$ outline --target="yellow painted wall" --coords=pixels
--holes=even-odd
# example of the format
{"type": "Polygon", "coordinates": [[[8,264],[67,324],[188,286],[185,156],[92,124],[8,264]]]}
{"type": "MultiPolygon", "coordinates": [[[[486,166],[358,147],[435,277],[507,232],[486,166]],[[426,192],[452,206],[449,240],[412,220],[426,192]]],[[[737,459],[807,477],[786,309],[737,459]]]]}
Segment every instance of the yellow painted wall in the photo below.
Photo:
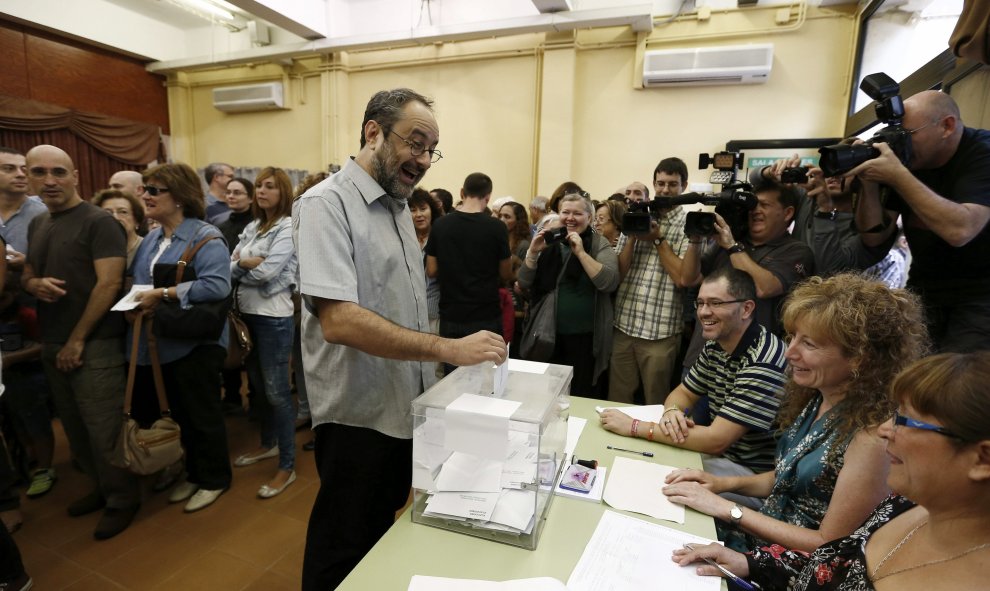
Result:
{"type": "Polygon", "coordinates": [[[360,123],[367,100],[376,90],[406,85],[435,98],[444,158],[431,169],[424,182],[427,188],[444,187],[456,193],[465,175],[480,170],[494,178],[494,196],[511,195],[525,203],[535,194],[549,194],[562,180],[574,180],[601,199],[633,180],[648,181],[658,159],[675,154],[687,161],[694,181],[706,182],[708,174],[695,171],[698,153],[717,151],[730,139],[821,137],[840,134],[844,124],[855,28],[854,9],[808,9],[806,21],[796,17],[784,26],[773,23],[777,10],[755,9],[715,13],[707,23],[688,18],[658,27],[650,36],[639,39],[626,27],[551,35],[534,35],[357,52],[297,60],[290,66],[262,65],[173,74],[169,96],[173,136],[173,158],[199,166],[218,159],[240,166],[274,165],[316,171],[357,152],[360,123]],[[769,42],[776,44],[772,79],[764,85],[634,89],[643,49],[769,42]],[[212,108],[212,87],[268,80],[286,80],[290,110],[226,115],[212,108]]]}

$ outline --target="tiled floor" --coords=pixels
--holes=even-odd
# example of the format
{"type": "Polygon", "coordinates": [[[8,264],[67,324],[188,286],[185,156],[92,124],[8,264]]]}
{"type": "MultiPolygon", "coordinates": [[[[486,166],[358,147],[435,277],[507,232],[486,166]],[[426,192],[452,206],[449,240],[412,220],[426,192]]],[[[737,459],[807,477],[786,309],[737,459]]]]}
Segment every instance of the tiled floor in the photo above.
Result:
{"type": "MultiPolygon", "coordinates": [[[[194,514],[184,514],[182,503],[169,505],[166,493],[151,493],[152,476],[146,479],[142,508],[128,530],[108,541],[98,542],[91,537],[100,513],[77,518],[67,517],[66,506],[88,490],[83,476],[71,467],[68,448],[56,421],[57,444],[55,462],[59,480],[49,494],[35,501],[22,497],[23,528],[14,536],[37,591],[91,591],[172,589],[195,590],[299,590],[307,520],[319,484],[312,453],[301,450],[312,434],[308,429],[297,433],[297,481],[279,496],[266,500],[258,499],[255,491],[273,475],[277,464],[273,458],[245,468],[235,468],[232,488],[210,507],[194,514]]],[[[243,417],[227,418],[229,440],[234,457],[254,448],[258,443],[257,425],[243,417]]]]}

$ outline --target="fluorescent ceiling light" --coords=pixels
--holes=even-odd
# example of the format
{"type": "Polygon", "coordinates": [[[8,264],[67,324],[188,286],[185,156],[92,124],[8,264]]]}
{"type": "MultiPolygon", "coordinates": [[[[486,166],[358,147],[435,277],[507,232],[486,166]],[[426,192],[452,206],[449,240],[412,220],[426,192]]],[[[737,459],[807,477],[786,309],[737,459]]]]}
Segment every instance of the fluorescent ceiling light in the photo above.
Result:
{"type": "Polygon", "coordinates": [[[212,3],[207,0],[168,0],[172,3],[188,11],[201,16],[210,16],[228,21],[232,21],[236,18],[233,13],[212,3]]]}

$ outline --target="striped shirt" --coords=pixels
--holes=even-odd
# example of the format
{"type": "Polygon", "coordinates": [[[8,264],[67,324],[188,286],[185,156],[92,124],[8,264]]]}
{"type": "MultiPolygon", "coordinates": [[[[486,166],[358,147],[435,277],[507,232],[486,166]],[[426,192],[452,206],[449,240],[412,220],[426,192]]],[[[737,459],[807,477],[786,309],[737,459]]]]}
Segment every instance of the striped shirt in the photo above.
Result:
{"type": "Polygon", "coordinates": [[[696,395],[709,397],[709,419],[720,417],[746,427],[748,431],[724,452],[724,457],[757,473],[774,470],[775,448],[774,423],[782,396],[785,380],[785,343],[754,321],[746,330],[732,354],[727,354],[715,340],[707,342],[697,362],[693,365],[684,379],[683,385],[696,395]]]}
{"type": "MultiPolygon", "coordinates": [[[[634,250],[630,268],[616,291],[614,326],[629,336],[650,340],[659,340],[683,332],[683,300],[682,293],[662,265],[656,248],[652,242],[638,241],[632,246],[634,250]]],[[[683,257],[689,242],[684,232],[686,213],[683,207],[677,206],[658,220],[661,234],[679,257],[683,257]]],[[[616,252],[621,254],[628,237],[621,234],[616,246],[616,252]]]]}

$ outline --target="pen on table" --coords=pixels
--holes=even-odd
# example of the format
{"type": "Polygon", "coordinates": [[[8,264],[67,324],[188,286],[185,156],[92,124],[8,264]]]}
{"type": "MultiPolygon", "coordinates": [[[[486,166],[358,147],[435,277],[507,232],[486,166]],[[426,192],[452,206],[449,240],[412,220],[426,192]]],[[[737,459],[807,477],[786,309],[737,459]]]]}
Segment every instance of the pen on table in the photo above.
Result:
{"type": "Polygon", "coordinates": [[[653,452],[648,452],[633,450],[626,449],[610,446],[612,445],[607,445],[607,449],[624,452],[638,454],[647,457],[654,457],[653,452]]]}
{"type": "MultiPolygon", "coordinates": [[[[754,583],[751,583],[736,575],[721,565],[711,558],[701,557],[705,562],[715,567],[730,579],[737,585],[746,591],[758,591],[759,586],[754,583]]],[[[689,550],[695,550],[694,544],[686,543],[682,546],[689,550]]]]}

